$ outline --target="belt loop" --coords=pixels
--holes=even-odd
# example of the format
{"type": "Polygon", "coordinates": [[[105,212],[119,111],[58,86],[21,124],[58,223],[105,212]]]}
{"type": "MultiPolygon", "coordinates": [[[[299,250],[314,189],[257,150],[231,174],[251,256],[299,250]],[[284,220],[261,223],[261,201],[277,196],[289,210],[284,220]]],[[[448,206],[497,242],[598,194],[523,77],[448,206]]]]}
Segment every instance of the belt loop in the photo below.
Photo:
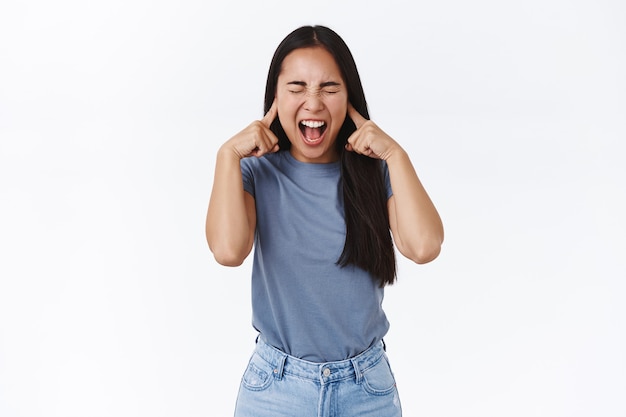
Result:
{"type": "Polygon", "coordinates": [[[280,380],[281,380],[284,372],[284,366],[287,356],[283,353],[278,359],[277,363],[274,368],[273,372],[275,379],[280,380]]]}
{"type": "Polygon", "coordinates": [[[362,378],[362,373],[359,367],[358,362],[355,357],[351,361],[352,364],[355,372],[356,384],[359,385],[361,384],[362,378]]]}

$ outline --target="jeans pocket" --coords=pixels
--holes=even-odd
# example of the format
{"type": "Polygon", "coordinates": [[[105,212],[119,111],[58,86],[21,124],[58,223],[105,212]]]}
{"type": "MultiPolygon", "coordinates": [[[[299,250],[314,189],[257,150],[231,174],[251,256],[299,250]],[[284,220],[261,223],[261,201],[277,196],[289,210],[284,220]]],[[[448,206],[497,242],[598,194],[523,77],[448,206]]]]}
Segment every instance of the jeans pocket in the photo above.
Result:
{"type": "Polygon", "coordinates": [[[379,361],[371,367],[364,371],[362,375],[362,386],[369,394],[376,395],[386,395],[395,391],[396,387],[396,381],[387,359],[386,355],[382,355],[379,361]]]}
{"type": "Polygon", "coordinates": [[[273,367],[259,356],[258,354],[254,353],[250,360],[242,378],[242,385],[248,389],[254,391],[260,391],[269,387],[273,380],[273,367]]]}

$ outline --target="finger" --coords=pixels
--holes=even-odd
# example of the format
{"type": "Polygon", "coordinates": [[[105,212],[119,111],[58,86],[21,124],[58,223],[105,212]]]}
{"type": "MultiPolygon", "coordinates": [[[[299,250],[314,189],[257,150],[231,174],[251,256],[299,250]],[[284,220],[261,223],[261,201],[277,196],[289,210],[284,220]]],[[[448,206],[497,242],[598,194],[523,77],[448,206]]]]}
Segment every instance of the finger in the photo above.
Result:
{"type": "Polygon", "coordinates": [[[253,156],[260,157],[266,154],[278,152],[279,148],[278,143],[271,148],[260,148],[258,147],[253,150],[250,154],[250,156],[253,156]]]}
{"type": "Polygon", "coordinates": [[[259,157],[267,153],[273,153],[279,151],[278,138],[270,131],[268,130],[259,135],[256,141],[257,145],[253,151],[254,155],[259,157]]]}
{"type": "Polygon", "coordinates": [[[272,153],[277,151],[278,149],[278,139],[270,130],[262,139],[262,143],[263,153],[272,153]]]}
{"type": "Polygon", "coordinates": [[[348,138],[345,147],[347,151],[354,152],[360,154],[365,154],[364,150],[368,148],[363,142],[360,137],[357,130],[348,138]]]}
{"type": "Polygon", "coordinates": [[[356,125],[357,129],[361,127],[367,120],[354,108],[350,102],[348,104],[348,115],[356,125]]]}
{"type": "Polygon", "coordinates": [[[347,151],[356,152],[356,153],[371,157],[375,157],[375,152],[371,147],[372,143],[364,133],[364,132],[358,129],[350,135],[348,139],[345,147],[347,151]]]}
{"type": "Polygon", "coordinates": [[[276,100],[275,98],[270,108],[263,118],[262,117],[261,121],[267,128],[269,128],[276,117],[277,113],[277,105],[276,100]]]}

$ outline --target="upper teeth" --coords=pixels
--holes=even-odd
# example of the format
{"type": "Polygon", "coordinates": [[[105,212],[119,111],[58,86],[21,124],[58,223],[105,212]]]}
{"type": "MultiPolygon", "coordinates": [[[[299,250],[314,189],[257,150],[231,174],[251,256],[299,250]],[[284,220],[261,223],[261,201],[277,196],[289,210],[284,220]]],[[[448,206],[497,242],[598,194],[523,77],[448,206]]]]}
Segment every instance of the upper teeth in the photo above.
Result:
{"type": "Polygon", "coordinates": [[[326,123],[322,121],[311,121],[305,120],[300,123],[303,124],[305,126],[312,128],[318,128],[324,125],[326,123]]]}

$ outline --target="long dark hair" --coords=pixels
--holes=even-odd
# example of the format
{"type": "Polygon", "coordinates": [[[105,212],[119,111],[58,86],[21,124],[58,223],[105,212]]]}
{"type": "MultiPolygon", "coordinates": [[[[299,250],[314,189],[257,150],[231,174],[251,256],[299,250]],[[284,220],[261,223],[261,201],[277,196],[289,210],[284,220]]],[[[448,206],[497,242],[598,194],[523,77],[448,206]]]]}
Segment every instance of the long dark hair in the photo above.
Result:
{"type": "MultiPolygon", "coordinates": [[[[340,156],[346,227],[346,237],[343,251],[336,263],[344,267],[351,264],[366,270],[378,280],[381,287],[396,282],[396,261],[389,225],[386,194],[381,161],[345,150],[345,146],[350,135],[357,129],[351,118],[347,117],[339,132],[336,143],[337,150],[340,156]]],[[[278,79],[283,61],[288,54],[297,49],[311,47],[323,47],[335,58],[347,86],[349,103],[365,118],[370,119],[365,96],[355,62],[349,48],[337,33],[325,26],[303,26],[290,33],[279,45],[275,52],[269,69],[265,93],[264,114],[268,111],[274,101],[278,79]]],[[[271,129],[278,137],[280,150],[288,150],[291,145],[278,118],[271,125],[271,129]]]]}

